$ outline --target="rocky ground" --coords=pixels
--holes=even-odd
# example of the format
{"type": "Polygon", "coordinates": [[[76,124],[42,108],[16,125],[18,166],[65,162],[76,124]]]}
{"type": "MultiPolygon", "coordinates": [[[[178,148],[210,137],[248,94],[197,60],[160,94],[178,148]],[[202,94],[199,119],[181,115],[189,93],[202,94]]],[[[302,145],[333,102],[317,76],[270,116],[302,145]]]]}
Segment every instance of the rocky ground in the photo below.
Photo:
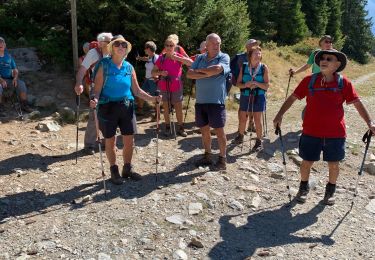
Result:
{"type": "MultiPolygon", "coordinates": [[[[305,204],[288,203],[288,199],[279,141],[270,124],[282,101],[270,101],[267,112],[268,126],[268,135],[265,139],[265,149],[258,153],[249,154],[249,134],[242,149],[231,144],[237,127],[236,112],[230,110],[226,130],[228,137],[228,169],[224,172],[212,172],[205,168],[195,169],[194,162],[202,154],[200,136],[193,130],[192,109],[188,118],[189,137],[175,140],[161,136],[159,140],[159,173],[155,176],[155,123],[148,117],[140,118],[134,160],[135,169],[145,177],[141,182],[127,181],[122,186],[115,186],[107,181],[107,192],[105,196],[101,176],[99,153],[89,157],[79,152],[78,163],[75,162],[75,125],[67,124],[53,128],[49,131],[38,125],[50,116],[49,109],[41,109],[41,115],[34,115],[37,119],[16,120],[16,114],[10,110],[8,118],[1,118],[0,135],[0,259],[228,259],[375,259],[374,239],[375,235],[375,185],[373,173],[375,145],[373,141],[366,161],[367,171],[359,181],[359,193],[352,208],[353,192],[359,167],[363,157],[364,145],[361,140],[366,128],[352,105],[346,107],[348,131],[347,154],[346,160],[341,163],[342,170],[338,185],[336,206],[326,206],[321,203],[327,176],[327,166],[321,162],[314,166],[311,181],[313,188],[305,204]]],[[[299,183],[298,165],[301,161],[296,152],[300,130],[300,112],[304,104],[299,101],[286,116],[282,128],[288,152],[287,168],[292,194],[296,194],[299,183]]],[[[57,107],[69,106],[75,108],[68,76],[55,81],[55,75],[40,74],[34,83],[50,80],[49,87],[39,93],[52,96],[57,107]]],[[[368,97],[363,100],[370,111],[375,111],[375,97],[368,97]]],[[[80,122],[79,147],[82,148],[85,123],[80,122]]],[[[118,162],[122,166],[121,149],[117,153],[118,162]]],[[[105,173],[109,173],[108,161],[104,159],[105,173]]],[[[216,140],[214,153],[218,153],[216,140]]]]}

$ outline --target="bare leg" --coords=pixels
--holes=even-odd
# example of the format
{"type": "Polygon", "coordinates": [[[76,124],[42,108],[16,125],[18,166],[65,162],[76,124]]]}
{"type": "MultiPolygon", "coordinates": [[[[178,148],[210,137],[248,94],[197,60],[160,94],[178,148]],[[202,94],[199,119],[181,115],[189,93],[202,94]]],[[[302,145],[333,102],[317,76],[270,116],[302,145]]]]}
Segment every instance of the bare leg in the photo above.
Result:
{"type": "Polygon", "coordinates": [[[113,136],[113,137],[105,139],[105,150],[107,158],[110,164],[110,166],[112,166],[116,164],[116,160],[115,143],[115,136],[113,136]]]}
{"type": "Polygon", "coordinates": [[[227,141],[226,136],[224,130],[224,128],[215,128],[216,134],[217,134],[217,138],[219,146],[220,154],[221,157],[226,157],[226,147],[227,141]]]}
{"type": "Polygon", "coordinates": [[[262,137],[262,130],[263,132],[262,123],[262,112],[255,112],[253,113],[254,119],[254,121],[256,129],[256,134],[258,139],[261,139],[262,137]]]}
{"type": "Polygon", "coordinates": [[[166,102],[164,102],[162,103],[163,109],[163,113],[166,125],[169,125],[170,121],[169,114],[169,106],[168,104],[170,103],[166,102]]]}
{"type": "Polygon", "coordinates": [[[336,162],[328,162],[329,172],[329,183],[334,184],[336,184],[339,174],[339,163],[338,161],[336,162]]]}
{"type": "Polygon", "coordinates": [[[200,128],[202,136],[202,141],[203,147],[206,153],[211,153],[211,136],[209,124],[205,126],[200,128]]]}
{"type": "Polygon", "coordinates": [[[133,153],[133,149],[134,137],[133,135],[127,135],[123,136],[123,141],[124,145],[123,150],[123,156],[124,164],[131,163],[133,153]]]}
{"type": "Polygon", "coordinates": [[[308,181],[309,179],[310,171],[312,166],[314,162],[313,161],[309,161],[303,160],[300,167],[301,181],[308,181]]]}
{"type": "Polygon", "coordinates": [[[249,114],[244,111],[240,111],[239,114],[239,125],[238,130],[240,135],[241,134],[243,135],[245,131],[246,127],[247,119],[248,116],[246,115],[249,114]]]}
{"type": "Polygon", "coordinates": [[[176,110],[176,116],[178,124],[178,125],[182,125],[183,123],[183,115],[182,106],[182,102],[178,102],[174,104],[175,112],[176,110]]]}

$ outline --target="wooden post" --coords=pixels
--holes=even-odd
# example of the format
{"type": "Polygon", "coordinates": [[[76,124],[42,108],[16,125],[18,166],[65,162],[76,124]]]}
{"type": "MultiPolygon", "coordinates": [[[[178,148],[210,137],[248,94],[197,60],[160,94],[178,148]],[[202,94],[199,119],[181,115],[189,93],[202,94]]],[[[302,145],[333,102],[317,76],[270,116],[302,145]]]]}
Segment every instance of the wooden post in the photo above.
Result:
{"type": "Polygon", "coordinates": [[[73,55],[74,75],[78,69],[78,46],[77,27],[77,23],[76,4],[76,0],[70,0],[71,4],[71,13],[72,39],[73,55]]]}

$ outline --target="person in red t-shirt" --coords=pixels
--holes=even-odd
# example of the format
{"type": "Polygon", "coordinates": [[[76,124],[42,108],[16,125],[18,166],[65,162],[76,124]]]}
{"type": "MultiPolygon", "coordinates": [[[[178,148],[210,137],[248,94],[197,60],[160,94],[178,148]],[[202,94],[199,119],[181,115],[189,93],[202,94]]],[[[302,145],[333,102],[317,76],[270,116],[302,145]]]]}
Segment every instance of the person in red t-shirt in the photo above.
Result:
{"type": "Polygon", "coordinates": [[[273,121],[275,127],[281,126],[282,118],[284,114],[292,105],[296,100],[306,98],[306,109],[305,116],[303,120],[303,128],[299,146],[299,154],[303,160],[300,167],[301,179],[299,190],[296,196],[297,202],[305,203],[309,188],[308,182],[311,167],[315,161],[319,161],[321,152],[323,152],[323,160],[328,162],[329,173],[329,177],[323,201],[326,205],[332,205],[335,203],[334,194],[336,187],[336,183],[339,173],[339,162],[345,158],[345,141],[346,135],[343,103],[349,104],[353,104],[360,115],[374,134],[375,132],[375,122],[372,121],[368,112],[359,98],[351,82],[345,77],[340,76],[337,72],[344,70],[347,62],[346,55],[336,50],[332,49],[330,50],[321,50],[315,56],[315,63],[319,65],[321,70],[320,74],[315,74],[305,77],[284,103],[277,114],[273,121]],[[314,84],[310,85],[311,78],[315,78],[314,84]],[[342,85],[338,84],[342,79],[342,85]]]}

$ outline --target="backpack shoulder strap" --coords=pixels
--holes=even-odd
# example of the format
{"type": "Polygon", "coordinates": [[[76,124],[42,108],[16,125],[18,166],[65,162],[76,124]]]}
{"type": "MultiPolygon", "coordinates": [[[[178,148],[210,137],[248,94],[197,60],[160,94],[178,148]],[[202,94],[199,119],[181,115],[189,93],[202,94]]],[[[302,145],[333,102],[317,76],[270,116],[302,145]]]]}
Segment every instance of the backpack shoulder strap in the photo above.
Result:
{"type": "Polygon", "coordinates": [[[308,85],[308,89],[311,93],[313,96],[314,90],[314,85],[316,80],[319,73],[313,73],[311,76],[311,77],[310,81],[308,85]]]}
{"type": "Polygon", "coordinates": [[[248,66],[248,62],[243,62],[242,65],[242,70],[243,76],[245,74],[249,74],[249,72],[250,71],[246,70],[246,66],[248,66]]]}
{"type": "Polygon", "coordinates": [[[341,74],[337,74],[338,88],[340,92],[342,90],[344,86],[343,77],[341,74]]]}

